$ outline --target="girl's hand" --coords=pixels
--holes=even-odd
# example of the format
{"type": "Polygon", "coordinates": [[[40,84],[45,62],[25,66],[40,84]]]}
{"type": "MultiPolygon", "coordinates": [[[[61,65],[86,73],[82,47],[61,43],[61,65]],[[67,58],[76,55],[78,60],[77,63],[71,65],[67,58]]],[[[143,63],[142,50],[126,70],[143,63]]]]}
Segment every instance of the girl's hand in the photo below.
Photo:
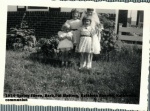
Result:
{"type": "Polygon", "coordinates": [[[65,39],[63,38],[59,38],[60,41],[65,39]]]}
{"type": "Polygon", "coordinates": [[[63,38],[60,39],[62,40],[67,39],[67,37],[63,37],[63,38]]]}
{"type": "Polygon", "coordinates": [[[63,38],[59,38],[59,41],[63,40],[61,39],[63,38]]]}
{"type": "Polygon", "coordinates": [[[99,24],[98,26],[98,30],[101,31],[104,29],[103,24],[99,24]]]}
{"type": "Polygon", "coordinates": [[[71,41],[73,40],[69,37],[65,37],[69,40],[71,41]]]}
{"type": "Polygon", "coordinates": [[[93,37],[96,33],[96,31],[94,30],[93,31],[92,29],[91,34],[93,37]]]}

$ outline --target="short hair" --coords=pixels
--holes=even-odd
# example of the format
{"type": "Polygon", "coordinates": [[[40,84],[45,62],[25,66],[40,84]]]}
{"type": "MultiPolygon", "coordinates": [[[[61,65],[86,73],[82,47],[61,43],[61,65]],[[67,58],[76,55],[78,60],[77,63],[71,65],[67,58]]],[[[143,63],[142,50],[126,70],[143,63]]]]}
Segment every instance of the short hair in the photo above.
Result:
{"type": "Polygon", "coordinates": [[[92,17],[90,16],[85,16],[84,18],[83,16],[82,23],[86,22],[84,21],[86,20],[90,20],[91,23],[92,21],[92,17]]]}
{"type": "Polygon", "coordinates": [[[72,16],[74,13],[78,13],[78,18],[80,18],[80,12],[76,9],[72,9],[71,12],[71,17],[70,17],[72,20],[72,16]]]}

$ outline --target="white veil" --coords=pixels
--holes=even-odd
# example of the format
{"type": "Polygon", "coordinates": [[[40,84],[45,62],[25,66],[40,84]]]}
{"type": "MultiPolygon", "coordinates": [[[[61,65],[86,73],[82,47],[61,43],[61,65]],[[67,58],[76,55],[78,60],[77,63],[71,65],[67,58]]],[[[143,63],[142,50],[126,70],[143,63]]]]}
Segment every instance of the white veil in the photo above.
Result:
{"type": "Polygon", "coordinates": [[[94,21],[95,20],[96,23],[99,24],[100,24],[100,21],[98,15],[96,11],[96,9],[94,9],[92,17],[94,21]]]}

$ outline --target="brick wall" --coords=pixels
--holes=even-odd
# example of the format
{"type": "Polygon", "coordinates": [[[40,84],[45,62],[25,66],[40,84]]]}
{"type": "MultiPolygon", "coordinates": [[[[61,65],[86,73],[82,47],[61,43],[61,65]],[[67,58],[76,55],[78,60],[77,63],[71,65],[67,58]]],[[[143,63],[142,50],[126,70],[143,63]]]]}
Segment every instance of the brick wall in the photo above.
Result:
{"type": "MultiPolygon", "coordinates": [[[[29,28],[34,29],[35,29],[35,34],[37,38],[45,37],[48,38],[53,35],[56,35],[59,30],[60,30],[63,23],[65,23],[66,20],[70,19],[70,13],[68,12],[54,12],[38,11],[40,12],[34,11],[36,12],[26,12],[26,15],[24,19],[25,20],[28,22],[29,28]]],[[[25,12],[8,12],[7,21],[7,32],[9,32],[9,30],[11,27],[15,27],[17,25],[19,25],[19,27],[22,20],[24,13],[25,12]]]]}
{"type": "MultiPolygon", "coordinates": [[[[25,20],[28,22],[29,28],[34,29],[35,29],[35,34],[37,38],[43,38],[41,37],[48,38],[52,36],[52,35],[56,35],[59,30],[60,32],[61,27],[66,20],[70,19],[70,12],[62,12],[52,11],[54,12],[46,11],[29,11],[25,12],[26,14],[26,15],[24,19],[25,20]]],[[[20,24],[24,15],[24,12],[20,11],[16,12],[8,12],[7,23],[7,32],[9,32],[9,30],[11,27],[15,27],[17,25],[21,26],[20,25],[20,24]]],[[[110,19],[115,20],[115,14],[110,14],[110,19]]]]}

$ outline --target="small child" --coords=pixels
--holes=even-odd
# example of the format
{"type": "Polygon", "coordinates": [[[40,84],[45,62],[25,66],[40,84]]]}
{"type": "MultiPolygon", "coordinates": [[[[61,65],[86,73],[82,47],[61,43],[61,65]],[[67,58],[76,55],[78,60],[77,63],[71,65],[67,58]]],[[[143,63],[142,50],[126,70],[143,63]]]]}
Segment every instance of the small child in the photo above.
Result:
{"type": "Polygon", "coordinates": [[[83,25],[79,30],[80,30],[80,40],[78,46],[78,52],[81,53],[80,63],[80,67],[79,69],[85,68],[90,69],[91,67],[90,63],[92,62],[92,59],[90,58],[92,53],[93,53],[93,38],[96,33],[95,32],[93,28],[91,27],[92,19],[89,15],[88,17],[84,17],[82,21],[83,25]]]}
{"type": "Polygon", "coordinates": [[[72,40],[73,34],[70,29],[70,25],[66,23],[62,26],[62,31],[60,31],[58,32],[59,40],[60,40],[58,45],[58,49],[62,52],[62,57],[61,58],[62,62],[62,66],[65,65],[67,66],[68,65],[69,57],[68,58],[69,52],[72,48],[73,50],[73,45],[72,40]]]}

